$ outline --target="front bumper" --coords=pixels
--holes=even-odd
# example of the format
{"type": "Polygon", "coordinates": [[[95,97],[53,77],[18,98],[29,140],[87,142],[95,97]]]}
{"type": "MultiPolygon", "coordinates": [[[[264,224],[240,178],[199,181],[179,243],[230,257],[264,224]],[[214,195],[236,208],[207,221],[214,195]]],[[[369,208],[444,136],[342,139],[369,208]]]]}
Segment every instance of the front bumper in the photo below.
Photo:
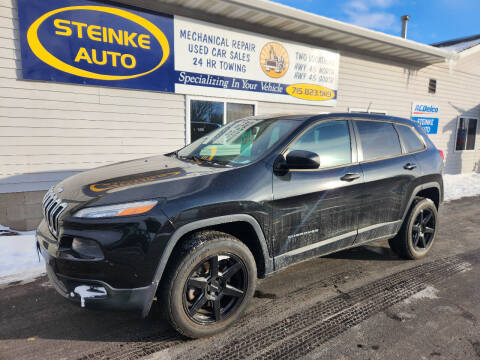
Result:
{"type": "Polygon", "coordinates": [[[37,249],[45,260],[48,278],[58,293],[70,300],[90,308],[97,308],[117,310],[125,310],[139,312],[144,318],[148,313],[156,288],[153,283],[149,286],[125,289],[121,288],[115,288],[105,282],[100,280],[76,278],[60,274],[56,271],[56,266],[55,247],[48,238],[37,231],[37,249]],[[104,289],[103,293],[95,297],[82,297],[77,290],[80,287],[91,287],[104,289]]]}

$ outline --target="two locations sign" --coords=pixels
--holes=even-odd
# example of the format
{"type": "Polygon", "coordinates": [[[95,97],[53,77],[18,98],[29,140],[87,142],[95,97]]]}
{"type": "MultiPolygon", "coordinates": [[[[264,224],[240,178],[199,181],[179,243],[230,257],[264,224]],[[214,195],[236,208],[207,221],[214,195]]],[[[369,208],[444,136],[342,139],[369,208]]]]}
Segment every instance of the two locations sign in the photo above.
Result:
{"type": "Polygon", "coordinates": [[[426,103],[412,103],[412,120],[418,122],[420,126],[424,129],[425,133],[430,134],[437,134],[438,129],[439,115],[439,107],[440,106],[426,103]]]}
{"type": "Polygon", "coordinates": [[[123,8],[87,0],[18,0],[21,41],[23,75],[24,79],[64,82],[180,93],[182,94],[205,95],[282,102],[317,104],[332,106],[336,105],[338,82],[339,54],[332,51],[235,30],[190,19],[123,8]]]}

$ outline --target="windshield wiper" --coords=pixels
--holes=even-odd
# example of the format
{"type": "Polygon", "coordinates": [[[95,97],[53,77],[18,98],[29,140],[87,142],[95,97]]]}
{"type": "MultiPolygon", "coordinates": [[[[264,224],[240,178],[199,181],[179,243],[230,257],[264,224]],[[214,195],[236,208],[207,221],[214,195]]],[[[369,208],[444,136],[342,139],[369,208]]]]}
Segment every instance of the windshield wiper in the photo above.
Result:
{"type": "Polygon", "coordinates": [[[215,160],[211,160],[207,158],[203,158],[198,155],[192,155],[188,156],[184,156],[178,157],[182,159],[192,160],[196,162],[214,164],[212,165],[230,166],[229,162],[225,161],[215,160]]]}

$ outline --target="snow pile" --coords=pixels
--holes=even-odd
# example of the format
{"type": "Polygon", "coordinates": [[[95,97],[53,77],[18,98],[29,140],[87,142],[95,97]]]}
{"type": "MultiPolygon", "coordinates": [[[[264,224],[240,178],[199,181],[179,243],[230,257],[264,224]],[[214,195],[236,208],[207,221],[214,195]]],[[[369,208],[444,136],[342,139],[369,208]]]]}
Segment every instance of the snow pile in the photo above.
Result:
{"type": "Polygon", "coordinates": [[[480,173],[472,173],[470,174],[463,174],[451,175],[447,174],[443,176],[444,182],[444,200],[447,201],[458,199],[464,197],[475,196],[480,195],[480,173]]]}
{"type": "Polygon", "coordinates": [[[405,304],[409,304],[416,301],[416,300],[429,299],[436,299],[439,297],[437,296],[438,290],[434,287],[430,285],[429,284],[426,288],[404,300],[405,304]]]}
{"type": "Polygon", "coordinates": [[[37,256],[36,250],[35,231],[25,232],[20,232],[14,231],[4,226],[0,225],[0,247],[2,251],[2,255],[0,255],[0,285],[16,281],[22,281],[36,278],[45,272],[45,266],[44,261],[37,256]]]}

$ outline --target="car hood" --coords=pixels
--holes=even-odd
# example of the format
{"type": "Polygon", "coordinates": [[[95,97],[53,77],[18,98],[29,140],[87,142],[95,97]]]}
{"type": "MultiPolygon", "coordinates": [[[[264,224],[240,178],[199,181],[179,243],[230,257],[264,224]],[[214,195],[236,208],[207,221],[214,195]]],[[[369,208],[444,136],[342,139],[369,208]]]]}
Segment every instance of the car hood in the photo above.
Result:
{"type": "Polygon", "coordinates": [[[160,155],[151,157],[128,161],[105,166],[82,172],[66,179],[56,185],[53,191],[64,201],[71,204],[71,208],[77,208],[85,206],[96,206],[135,201],[163,198],[168,199],[193,190],[197,190],[205,186],[205,178],[223,172],[231,170],[233,168],[207,165],[191,161],[181,160],[173,156],[160,155]]]}

